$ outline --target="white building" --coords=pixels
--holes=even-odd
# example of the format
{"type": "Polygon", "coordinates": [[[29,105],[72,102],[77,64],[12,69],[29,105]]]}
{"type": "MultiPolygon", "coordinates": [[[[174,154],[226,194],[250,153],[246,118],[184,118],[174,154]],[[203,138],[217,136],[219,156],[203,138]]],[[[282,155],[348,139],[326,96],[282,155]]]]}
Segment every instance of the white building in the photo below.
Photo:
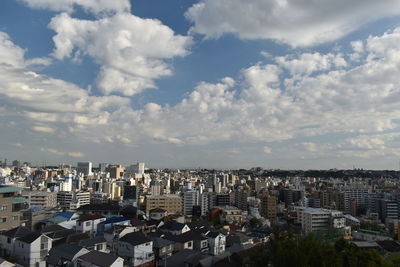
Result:
{"type": "Polygon", "coordinates": [[[52,246],[52,239],[42,234],[35,232],[29,234],[19,238],[15,242],[14,251],[13,255],[18,256],[18,263],[24,266],[29,267],[46,267],[46,257],[48,253],[52,246]]]}
{"type": "Polygon", "coordinates": [[[93,234],[97,232],[97,225],[102,222],[106,220],[106,218],[100,215],[89,215],[87,216],[82,216],[77,220],[76,225],[76,231],[79,232],[93,234]]]}
{"type": "Polygon", "coordinates": [[[306,208],[299,210],[298,216],[300,216],[300,223],[301,221],[303,231],[306,233],[322,231],[326,231],[330,229],[340,229],[345,227],[345,218],[342,212],[340,211],[326,209],[314,208],[306,208]]]}
{"type": "Polygon", "coordinates": [[[219,232],[209,232],[206,236],[208,239],[209,249],[209,253],[212,255],[217,255],[221,254],[225,252],[226,242],[226,236],[223,234],[219,232]]]}
{"type": "Polygon", "coordinates": [[[153,241],[144,236],[144,234],[140,232],[134,232],[125,235],[119,239],[117,247],[117,255],[125,259],[126,263],[132,266],[137,266],[149,264],[154,260],[153,245],[153,241]]]}

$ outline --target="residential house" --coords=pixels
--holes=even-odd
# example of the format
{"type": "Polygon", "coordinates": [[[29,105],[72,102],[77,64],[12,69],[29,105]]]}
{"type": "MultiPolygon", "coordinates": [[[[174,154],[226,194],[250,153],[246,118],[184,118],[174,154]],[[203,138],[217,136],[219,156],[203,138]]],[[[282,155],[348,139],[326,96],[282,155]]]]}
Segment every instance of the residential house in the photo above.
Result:
{"type": "Polygon", "coordinates": [[[153,241],[146,237],[143,233],[139,232],[133,232],[123,236],[123,237],[119,239],[118,244],[116,248],[117,255],[125,259],[126,263],[132,266],[150,267],[154,267],[154,262],[153,241]]]}
{"type": "Polygon", "coordinates": [[[190,231],[190,229],[188,225],[184,223],[180,223],[175,221],[170,221],[165,223],[158,228],[159,230],[167,234],[176,235],[180,235],[189,231],[190,231]]]}
{"type": "Polygon", "coordinates": [[[102,222],[107,220],[104,216],[100,215],[88,215],[86,216],[80,216],[80,217],[76,222],[76,231],[79,232],[88,233],[91,235],[97,232],[97,228],[98,224],[102,222]]]}
{"type": "Polygon", "coordinates": [[[209,249],[209,253],[212,255],[218,255],[223,253],[224,251],[225,253],[226,240],[226,236],[223,234],[219,232],[210,232],[206,235],[208,239],[209,249]]]}
{"type": "Polygon", "coordinates": [[[159,266],[163,262],[169,257],[172,255],[174,248],[174,242],[163,238],[151,236],[147,237],[153,241],[153,251],[154,253],[156,266],[159,266]]]}
{"type": "Polygon", "coordinates": [[[52,240],[47,236],[43,234],[37,232],[33,232],[16,239],[14,250],[14,255],[18,256],[17,262],[24,266],[29,267],[46,267],[46,257],[49,251],[52,247],[52,240]]]}
{"type": "Polygon", "coordinates": [[[73,262],[80,256],[81,256],[89,252],[89,250],[75,244],[62,244],[53,248],[49,251],[49,255],[46,260],[47,264],[47,267],[70,267],[74,266],[73,262]]]}

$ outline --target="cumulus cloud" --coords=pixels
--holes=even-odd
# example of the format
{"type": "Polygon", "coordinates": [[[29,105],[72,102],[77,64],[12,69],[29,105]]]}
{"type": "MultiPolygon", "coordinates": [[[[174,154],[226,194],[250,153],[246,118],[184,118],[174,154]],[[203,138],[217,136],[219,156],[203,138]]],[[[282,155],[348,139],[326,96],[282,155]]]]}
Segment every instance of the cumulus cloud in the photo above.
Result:
{"type": "Polygon", "coordinates": [[[41,148],[40,150],[48,154],[62,156],[66,156],[64,155],[75,158],[80,158],[86,156],[81,152],[71,152],[63,151],[52,148],[41,148]]]}
{"type": "Polygon", "coordinates": [[[129,96],[136,94],[147,88],[156,88],[155,79],[172,74],[172,70],[166,60],[179,56],[185,56],[192,41],[191,37],[175,35],[173,30],[154,19],[143,19],[128,13],[121,13],[93,21],[73,18],[64,12],[52,18],[49,27],[57,33],[53,38],[55,45],[53,56],[57,59],[71,58],[75,59],[85,55],[90,57],[101,67],[97,79],[97,85],[106,95],[116,92],[129,96]]]}
{"type": "Polygon", "coordinates": [[[65,12],[72,13],[76,7],[81,7],[84,11],[98,15],[106,15],[113,14],[119,12],[130,12],[131,6],[129,0],[72,0],[19,0],[27,5],[32,8],[42,9],[46,9],[58,12],[65,12]]]}
{"type": "Polygon", "coordinates": [[[365,24],[382,18],[400,14],[400,2],[396,0],[375,1],[371,0],[355,0],[351,1],[343,0],[332,1],[328,0],[313,1],[309,0],[249,0],[245,1],[239,0],[201,0],[187,10],[186,17],[195,24],[190,32],[202,34],[209,38],[216,38],[226,33],[232,33],[243,39],[271,39],[286,43],[293,46],[308,46],[336,40],[353,31],[365,24]]]}
{"type": "MultiPolygon", "coordinates": [[[[261,144],[257,151],[274,154],[277,150],[270,151],[264,143],[291,141],[296,149],[307,152],[299,155],[319,154],[321,150],[334,155],[373,157],[389,155],[396,156],[400,150],[396,136],[386,132],[397,131],[400,112],[398,108],[400,101],[400,90],[398,79],[400,72],[400,50],[396,44],[400,43],[400,28],[378,36],[372,36],[363,41],[354,50],[360,52],[359,63],[355,67],[343,60],[349,55],[341,55],[333,52],[325,54],[311,53],[291,55],[276,60],[276,64],[264,64],[260,62],[243,69],[237,78],[226,77],[215,83],[201,82],[177,104],[172,106],[149,103],[140,109],[133,109],[129,97],[111,96],[92,96],[89,92],[70,83],[35,73],[19,66],[25,66],[23,55],[19,56],[21,64],[0,64],[0,102],[5,110],[16,111],[2,116],[12,116],[14,121],[30,130],[46,132],[46,137],[56,140],[66,137],[100,143],[111,143],[116,146],[131,146],[143,143],[167,143],[179,146],[228,142],[261,144]],[[322,145],[311,138],[317,136],[334,136],[336,132],[338,137],[329,137],[331,144],[322,145]],[[283,75],[286,69],[288,74],[283,75]]],[[[6,51],[23,51],[6,38],[1,44],[6,51]]]]}

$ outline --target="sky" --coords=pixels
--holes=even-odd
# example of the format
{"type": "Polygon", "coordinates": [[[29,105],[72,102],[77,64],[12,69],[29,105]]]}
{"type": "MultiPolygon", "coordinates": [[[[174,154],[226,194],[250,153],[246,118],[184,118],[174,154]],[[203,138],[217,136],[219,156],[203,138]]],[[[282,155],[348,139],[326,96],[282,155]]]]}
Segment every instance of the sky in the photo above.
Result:
{"type": "Polygon", "coordinates": [[[289,169],[328,169],[333,168],[400,169],[400,0],[318,0],[112,0],[1,0],[0,7],[0,159],[28,161],[40,165],[85,161],[130,164],[144,161],[148,167],[237,169],[255,167],[289,169]]]}

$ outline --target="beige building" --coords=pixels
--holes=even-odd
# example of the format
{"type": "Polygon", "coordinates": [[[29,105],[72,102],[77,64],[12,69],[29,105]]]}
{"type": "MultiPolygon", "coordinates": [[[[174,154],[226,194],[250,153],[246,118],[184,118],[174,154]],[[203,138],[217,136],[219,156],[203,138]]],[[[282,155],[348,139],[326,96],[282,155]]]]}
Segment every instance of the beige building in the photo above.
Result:
{"type": "Polygon", "coordinates": [[[160,208],[165,210],[170,214],[181,214],[182,212],[182,199],[180,196],[176,195],[160,195],[158,196],[147,196],[146,199],[146,213],[148,214],[150,210],[157,208],[160,208]]]}
{"type": "Polygon", "coordinates": [[[14,186],[8,186],[0,185],[0,231],[4,231],[20,226],[22,213],[21,211],[26,207],[26,199],[17,195],[22,189],[14,186]]]}
{"type": "Polygon", "coordinates": [[[39,206],[45,208],[57,207],[57,193],[55,192],[32,191],[23,191],[22,194],[23,197],[27,198],[30,207],[35,206],[39,206]]]}
{"type": "Polygon", "coordinates": [[[267,193],[265,193],[261,198],[261,206],[260,211],[261,215],[267,219],[272,223],[274,223],[276,222],[277,214],[277,198],[274,196],[272,196],[267,193]]]}

